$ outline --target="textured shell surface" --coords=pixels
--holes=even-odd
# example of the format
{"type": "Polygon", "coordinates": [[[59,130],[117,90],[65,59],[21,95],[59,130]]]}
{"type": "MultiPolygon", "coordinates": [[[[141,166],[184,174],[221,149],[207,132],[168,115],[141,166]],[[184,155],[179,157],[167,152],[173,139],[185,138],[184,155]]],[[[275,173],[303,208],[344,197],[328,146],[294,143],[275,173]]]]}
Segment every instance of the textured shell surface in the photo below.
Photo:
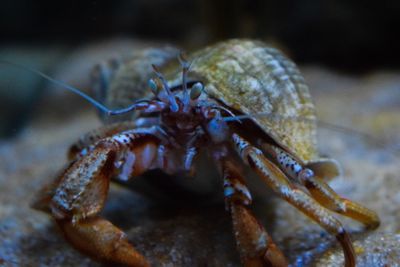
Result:
{"type": "MultiPolygon", "coordinates": [[[[265,116],[256,116],[251,119],[270,137],[294,156],[306,163],[319,160],[316,145],[316,120],[315,111],[308,88],[296,65],[276,49],[269,47],[264,42],[242,39],[233,39],[212,45],[197,51],[189,55],[189,60],[192,62],[188,79],[200,81],[204,84],[206,96],[221,102],[229,109],[245,114],[265,113],[265,116]]],[[[147,80],[154,75],[151,68],[151,64],[159,65],[172,86],[181,84],[181,70],[176,58],[179,50],[169,47],[164,48],[153,48],[137,51],[118,68],[109,86],[105,102],[111,107],[122,107],[127,106],[139,98],[148,96],[150,92],[147,88],[147,80]]]]}
{"type": "MultiPolygon", "coordinates": [[[[104,99],[100,99],[107,106],[111,108],[122,108],[128,106],[136,100],[151,96],[150,91],[147,86],[148,80],[154,76],[154,73],[151,65],[154,64],[161,67],[169,62],[176,60],[179,50],[171,46],[166,46],[162,47],[143,48],[133,51],[131,55],[126,58],[118,59],[118,64],[112,71],[108,70],[110,76],[107,84],[103,84],[102,78],[94,77],[92,86],[94,90],[94,94],[98,96],[104,94],[104,99]]],[[[106,123],[111,123],[117,121],[122,121],[132,119],[131,113],[126,115],[114,116],[113,117],[105,116],[101,116],[103,121],[106,123]]]]}
{"type": "MultiPolygon", "coordinates": [[[[192,61],[191,70],[189,75],[204,83],[205,91],[208,96],[221,102],[231,109],[247,114],[265,113],[265,116],[255,116],[252,120],[275,141],[299,159],[305,162],[314,161],[318,158],[316,143],[316,120],[315,111],[308,88],[296,65],[276,49],[269,47],[264,42],[239,39],[233,39],[207,47],[190,55],[190,60],[192,61]]],[[[170,77],[171,82],[179,83],[180,76],[176,73],[175,77],[170,77]]]]}
{"type": "Polygon", "coordinates": [[[147,82],[154,74],[151,66],[152,64],[161,66],[170,61],[176,60],[176,56],[179,52],[179,50],[169,46],[164,47],[143,49],[132,53],[131,57],[125,59],[116,73],[112,83],[110,84],[108,97],[106,101],[107,105],[113,108],[120,108],[132,104],[132,101],[142,97],[148,92],[147,87],[147,82]]]}

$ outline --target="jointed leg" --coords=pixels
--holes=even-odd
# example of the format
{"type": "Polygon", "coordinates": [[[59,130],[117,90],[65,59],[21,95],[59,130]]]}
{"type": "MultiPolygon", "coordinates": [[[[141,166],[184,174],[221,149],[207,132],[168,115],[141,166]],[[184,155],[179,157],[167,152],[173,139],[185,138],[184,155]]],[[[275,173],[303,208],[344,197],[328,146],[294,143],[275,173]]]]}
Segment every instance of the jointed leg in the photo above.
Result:
{"type": "Polygon", "coordinates": [[[141,118],[134,121],[129,121],[117,122],[107,125],[101,127],[97,129],[92,130],[83,135],[74,143],[70,147],[68,153],[68,159],[72,160],[76,159],[85,155],[92,149],[97,142],[105,138],[111,137],[131,130],[134,131],[145,127],[149,127],[149,128],[157,123],[157,120],[153,118],[141,118]]]}
{"type": "Polygon", "coordinates": [[[345,258],[345,267],[355,266],[355,260],[356,258],[353,246],[349,236],[340,222],[335,218],[324,208],[317,202],[307,194],[290,182],[284,173],[273,163],[263,156],[262,152],[256,148],[252,146],[242,138],[236,134],[233,135],[233,140],[240,155],[259,175],[265,183],[269,185],[276,193],[291,204],[296,207],[330,233],[336,236],[343,249],[345,258]]]}
{"type": "Polygon", "coordinates": [[[292,157],[280,148],[269,145],[265,145],[264,147],[276,161],[284,172],[287,175],[307,188],[310,193],[320,204],[329,209],[340,214],[351,218],[364,224],[367,229],[374,229],[378,227],[380,222],[376,213],[366,208],[359,204],[343,198],[340,196],[320,177],[315,176],[311,169],[305,168],[292,157]]]}
{"type": "Polygon", "coordinates": [[[134,122],[130,121],[124,122],[119,122],[104,126],[100,128],[90,131],[79,138],[79,140],[73,144],[71,146],[68,152],[68,158],[71,160],[75,159],[78,156],[83,156],[78,154],[83,150],[87,150],[81,154],[86,154],[88,151],[90,146],[93,146],[97,142],[102,139],[119,133],[120,132],[128,130],[137,127],[134,122]]]}
{"type": "Polygon", "coordinates": [[[51,213],[69,241],[79,250],[99,260],[106,262],[122,264],[129,266],[149,266],[144,257],[133,248],[122,231],[108,221],[98,216],[104,205],[108,191],[110,177],[122,171],[134,176],[138,175],[145,170],[150,168],[155,160],[158,142],[156,138],[144,134],[133,133],[129,134],[117,135],[98,142],[92,150],[86,155],[73,162],[61,175],[57,180],[58,184],[50,189],[54,194],[51,198],[47,198],[51,213]],[[123,153],[135,154],[135,159],[128,164],[125,162],[116,165],[117,158],[119,162],[123,153]]]}
{"type": "Polygon", "coordinates": [[[239,171],[231,160],[223,158],[217,161],[218,167],[224,178],[224,191],[226,206],[232,217],[233,223],[233,228],[242,263],[246,266],[264,266],[267,264],[275,267],[288,265],[284,256],[277,246],[273,242],[271,238],[267,233],[248,208],[247,206],[251,204],[251,196],[239,171]]]}
{"type": "Polygon", "coordinates": [[[107,220],[97,216],[83,219],[74,224],[67,220],[57,220],[58,224],[64,233],[67,240],[77,249],[95,259],[105,262],[116,264],[122,264],[126,266],[150,266],[145,258],[138,252],[134,248],[129,242],[125,234],[117,227],[107,220]]]}
{"type": "Polygon", "coordinates": [[[58,186],[60,183],[66,172],[75,162],[76,161],[72,161],[62,169],[54,179],[49,183],[44,185],[35,195],[35,197],[30,204],[31,208],[48,213],[52,213],[50,209],[49,204],[54,195],[56,191],[58,186]]]}
{"type": "Polygon", "coordinates": [[[94,145],[99,141],[107,137],[110,137],[120,132],[135,128],[135,123],[131,121],[125,122],[119,122],[104,126],[98,129],[93,130],[88,132],[80,137],[78,141],[77,141],[70,146],[68,153],[68,159],[71,161],[68,166],[64,167],[60,173],[56,177],[53,181],[45,186],[37,193],[35,198],[31,205],[32,208],[43,211],[48,211],[49,208],[48,204],[53,196],[58,185],[68,169],[79,158],[89,153],[89,151],[94,149],[94,145]]]}

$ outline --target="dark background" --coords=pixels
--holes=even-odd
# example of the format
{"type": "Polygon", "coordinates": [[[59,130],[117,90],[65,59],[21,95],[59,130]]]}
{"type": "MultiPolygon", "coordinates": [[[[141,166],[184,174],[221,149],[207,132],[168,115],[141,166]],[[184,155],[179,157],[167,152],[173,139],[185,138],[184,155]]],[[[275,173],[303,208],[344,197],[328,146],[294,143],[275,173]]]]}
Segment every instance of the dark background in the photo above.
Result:
{"type": "MultiPolygon", "coordinates": [[[[314,64],[323,65],[340,72],[355,74],[364,74],[379,69],[398,69],[400,62],[400,15],[400,1],[394,0],[379,1],[317,0],[298,1],[294,0],[269,1],[255,0],[249,1],[243,0],[199,1],[176,0],[64,1],[3,0],[0,9],[0,57],[25,64],[53,75],[53,65],[64,59],[60,54],[64,56],[76,48],[87,44],[115,38],[129,38],[135,40],[148,40],[173,43],[190,50],[221,40],[234,37],[245,37],[261,39],[277,45],[299,64],[314,64]]],[[[19,70],[9,71],[6,66],[0,68],[0,103],[2,110],[0,118],[0,136],[15,136],[28,117],[37,99],[41,98],[44,81],[28,75],[23,80],[19,70]]]]}
{"type": "Polygon", "coordinates": [[[199,1],[175,0],[69,1],[63,0],[55,1],[3,0],[0,11],[1,43],[19,44],[28,42],[32,44],[59,43],[74,44],[121,35],[141,38],[163,40],[201,46],[217,40],[235,37],[248,37],[275,40],[289,49],[296,61],[303,63],[316,62],[340,68],[357,71],[380,67],[398,67],[400,63],[400,54],[397,50],[400,46],[400,2],[395,0],[377,1],[321,0],[311,0],[301,1],[291,0],[271,1],[255,0],[249,1],[243,0],[199,1]]]}

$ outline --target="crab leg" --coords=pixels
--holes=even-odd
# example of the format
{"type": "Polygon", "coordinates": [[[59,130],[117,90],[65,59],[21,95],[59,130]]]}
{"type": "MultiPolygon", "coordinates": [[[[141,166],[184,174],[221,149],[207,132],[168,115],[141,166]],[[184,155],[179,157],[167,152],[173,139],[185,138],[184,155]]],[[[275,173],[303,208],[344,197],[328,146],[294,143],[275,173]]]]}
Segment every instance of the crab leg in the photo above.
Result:
{"type": "Polygon", "coordinates": [[[53,180],[49,183],[44,185],[35,195],[34,199],[31,201],[30,206],[31,208],[48,213],[52,213],[51,212],[49,205],[50,202],[55,193],[58,186],[64,176],[66,172],[76,161],[71,161],[70,163],[63,168],[61,172],[59,172],[56,176],[54,180],[53,180]]]}
{"type": "Polygon", "coordinates": [[[341,223],[335,218],[324,208],[310,196],[290,182],[284,173],[273,163],[262,154],[262,151],[252,146],[245,140],[237,134],[233,134],[233,140],[237,150],[243,160],[249,164],[259,175],[265,183],[269,186],[281,197],[316,222],[328,232],[336,236],[343,249],[346,267],[354,267],[356,262],[356,257],[352,243],[349,235],[345,230],[341,223]]]}
{"type": "Polygon", "coordinates": [[[102,139],[130,129],[133,129],[137,127],[135,122],[129,121],[125,121],[123,122],[118,122],[104,126],[94,130],[88,132],[79,138],[80,139],[70,146],[68,153],[68,159],[72,160],[86,153],[90,146],[93,146],[97,142],[102,139]]]}
{"type": "Polygon", "coordinates": [[[49,203],[51,213],[69,241],[80,251],[102,261],[117,264],[123,264],[129,266],[150,266],[146,260],[128,241],[124,233],[110,222],[97,215],[103,208],[107,195],[111,176],[122,173],[126,176],[135,176],[152,167],[156,159],[157,148],[159,144],[159,139],[151,135],[131,131],[109,137],[98,142],[88,154],[75,161],[62,173],[54,194],[49,203]],[[116,163],[125,160],[121,165],[116,163]],[[121,155],[129,155],[124,157],[121,155]]]}
{"type": "Polygon", "coordinates": [[[238,169],[233,161],[225,158],[216,159],[220,171],[224,180],[224,191],[226,206],[231,215],[233,221],[233,225],[237,246],[240,254],[241,260],[244,266],[263,266],[267,263],[273,266],[288,266],[285,257],[278,247],[274,243],[271,238],[267,233],[248,208],[251,203],[251,196],[246,186],[245,182],[238,169]]]}
{"type": "Polygon", "coordinates": [[[90,151],[94,149],[95,144],[102,139],[109,137],[128,130],[136,132],[142,128],[134,129],[139,126],[145,127],[153,124],[150,118],[136,120],[135,122],[130,121],[118,122],[104,126],[88,132],[80,137],[77,141],[70,146],[68,153],[68,159],[71,160],[59,173],[54,180],[42,187],[31,203],[31,207],[38,210],[46,212],[50,212],[49,207],[49,203],[66,171],[78,159],[85,155],[90,151]]]}
{"type": "Polygon", "coordinates": [[[336,193],[332,188],[319,177],[314,175],[312,170],[304,167],[292,157],[280,148],[269,145],[264,145],[268,152],[272,155],[286,175],[305,186],[313,197],[323,206],[333,211],[356,220],[364,224],[367,229],[374,229],[378,227],[380,222],[376,213],[366,208],[359,204],[343,198],[336,193]]]}
{"type": "Polygon", "coordinates": [[[125,122],[119,122],[104,126],[98,129],[93,130],[88,132],[82,136],[74,143],[70,147],[68,153],[68,159],[72,161],[65,167],[61,171],[52,182],[46,185],[37,193],[35,199],[31,202],[31,207],[35,209],[47,212],[50,212],[48,204],[55,193],[58,185],[65,174],[66,170],[79,158],[88,153],[88,151],[93,150],[95,143],[102,139],[130,129],[134,129],[136,127],[136,123],[131,121],[125,122]]]}

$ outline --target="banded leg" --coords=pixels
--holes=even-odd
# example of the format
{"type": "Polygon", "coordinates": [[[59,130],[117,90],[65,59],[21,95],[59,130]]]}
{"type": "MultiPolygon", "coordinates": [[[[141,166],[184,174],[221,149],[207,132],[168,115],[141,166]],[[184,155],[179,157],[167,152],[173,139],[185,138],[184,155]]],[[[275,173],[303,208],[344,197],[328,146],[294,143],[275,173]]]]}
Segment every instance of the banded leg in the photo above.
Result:
{"type": "Polygon", "coordinates": [[[269,145],[265,145],[264,147],[276,161],[284,172],[292,179],[305,186],[312,196],[323,206],[339,214],[349,217],[362,223],[365,225],[366,229],[374,229],[378,227],[380,223],[379,217],[372,211],[355,202],[341,197],[321,178],[315,175],[312,170],[304,167],[297,161],[287,153],[280,148],[269,145]]]}
{"type": "Polygon", "coordinates": [[[251,196],[239,171],[235,166],[234,162],[224,159],[219,159],[217,164],[224,180],[224,191],[226,206],[231,215],[233,223],[233,228],[236,240],[237,246],[243,265],[252,267],[261,266],[270,266],[279,267],[288,265],[283,254],[251,212],[247,206],[251,204],[251,196]]]}
{"type": "Polygon", "coordinates": [[[128,241],[124,233],[110,222],[98,216],[104,205],[107,195],[111,176],[124,171],[132,176],[140,175],[143,171],[152,167],[155,161],[157,148],[159,140],[151,135],[132,133],[126,133],[101,140],[89,153],[72,163],[62,174],[53,196],[48,203],[52,214],[68,241],[80,251],[100,261],[116,264],[122,264],[128,266],[150,266],[146,260],[128,241]],[[132,160],[117,164],[118,159],[122,159],[121,154],[129,153],[136,158],[132,160]]]}
{"type": "Polygon", "coordinates": [[[345,230],[341,223],[309,195],[304,192],[289,181],[285,174],[273,163],[265,157],[260,150],[252,146],[245,140],[236,134],[233,134],[233,141],[242,159],[246,162],[255,170],[265,183],[275,191],[279,196],[298,209],[317,223],[327,231],[336,237],[343,249],[346,267],[354,267],[356,263],[356,257],[352,243],[349,235],[345,230]]]}
{"type": "Polygon", "coordinates": [[[87,154],[91,150],[93,150],[95,143],[107,137],[111,137],[111,136],[130,129],[134,129],[136,127],[136,123],[131,121],[125,122],[119,122],[104,126],[98,129],[93,130],[88,132],[79,138],[79,140],[72,144],[69,149],[68,154],[68,158],[71,162],[65,167],[59,173],[53,181],[46,185],[42,187],[40,191],[36,194],[35,199],[31,202],[31,207],[35,209],[47,212],[50,212],[48,204],[55,193],[58,185],[65,174],[66,170],[68,170],[71,165],[74,164],[77,159],[87,154]]]}
{"type": "Polygon", "coordinates": [[[87,154],[94,146],[97,142],[105,138],[120,134],[130,130],[135,131],[145,127],[149,128],[152,126],[157,124],[157,119],[151,118],[140,118],[135,121],[116,122],[112,124],[106,125],[97,129],[90,131],[82,136],[78,141],[71,145],[68,152],[68,159],[71,160],[81,157],[87,154]]]}
{"type": "Polygon", "coordinates": [[[135,123],[131,121],[127,121],[125,122],[119,122],[104,126],[98,129],[92,130],[80,137],[78,141],[72,144],[68,152],[68,159],[71,160],[75,159],[78,156],[82,156],[86,154],[96,142],[107,137],[110,137],[120,132],[135,128],[137,127],[135,123]]]}

